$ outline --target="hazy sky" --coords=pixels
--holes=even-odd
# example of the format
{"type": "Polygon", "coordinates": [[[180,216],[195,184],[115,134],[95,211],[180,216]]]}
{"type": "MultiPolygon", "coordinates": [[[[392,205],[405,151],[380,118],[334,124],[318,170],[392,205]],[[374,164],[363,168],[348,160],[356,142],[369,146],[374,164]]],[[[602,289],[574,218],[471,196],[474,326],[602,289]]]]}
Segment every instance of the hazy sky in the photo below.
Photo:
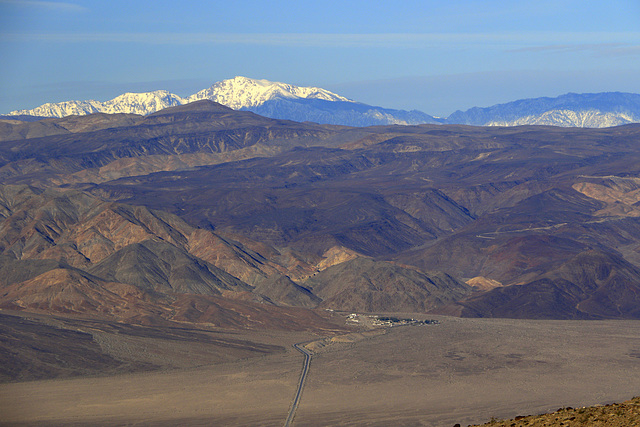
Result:
{"type": "Polygon", "coordinates": [[[527,1],[505,0],[394,1],[356,0],[325,1],[243,0],[207,1],[58,1],[0,0],[0,113],[73,99],[93,99],[105,101],[127,91],[136,92],[165,89],[185,97],[220,80],[240,76],[323,87],[362,102],[392,108],[417,109],[443,117],[458,109],[490,105],[522,98],[559,95],[567,92],[640,91],[640,0],[545,0],[527,1]]]}

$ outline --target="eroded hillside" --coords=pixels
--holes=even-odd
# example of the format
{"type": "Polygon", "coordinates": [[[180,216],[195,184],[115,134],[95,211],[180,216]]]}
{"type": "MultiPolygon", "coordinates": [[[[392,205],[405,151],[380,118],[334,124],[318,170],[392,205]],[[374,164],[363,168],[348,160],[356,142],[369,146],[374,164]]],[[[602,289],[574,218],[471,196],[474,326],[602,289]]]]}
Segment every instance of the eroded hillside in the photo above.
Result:
{"type": "Polygon", "coordinates": [[[636,182],[640,177],[640,127],[633,125],[603,129],[567,129],[537,126],[502,128],[433,125],[354,128],[275,120],[232,110],[209,101],[201,101],[145,116],[103,114],[33,122],[3,121],[0,150],[1,204],[2,305],[16,309],[94,314],[99,311],[128,318],[209,319],[214,304],[254,304],[276,310],[294,307],[374,311],[436,311],[466,316],[544,318],[638,318],[640,314],[636,300],[640,261],[640,220],[636,182]],[[199,295],[198,304],[183,308],[199,295]]]}

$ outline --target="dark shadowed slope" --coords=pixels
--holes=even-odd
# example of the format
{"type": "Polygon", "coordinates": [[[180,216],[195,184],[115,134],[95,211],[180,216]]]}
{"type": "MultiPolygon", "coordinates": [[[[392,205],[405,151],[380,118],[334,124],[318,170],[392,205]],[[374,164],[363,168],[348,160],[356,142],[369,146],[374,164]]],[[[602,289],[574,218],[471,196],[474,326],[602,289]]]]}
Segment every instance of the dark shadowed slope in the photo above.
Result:
{"type": "Polygon", "coordinates": [[[358,258],[329,268],[304,282],[314,293],[323,298],[322,307],[348,311],[363,311],[368,312],[385,311],[424,312],[452,301],[458,300],[470,292],[470,287],[443,273],[426,273],[385,262],[379,262],[364,258],[358,258]]]}
{"type": "Polygon", "coordinates": [[[545,318],[590,319],[623,318],[636,319],[640,318],[640,270],[618,256],[597,251],[587,251],[580,254],[553,270],[541,275],[538,279],[526,284],[497,288],[478,296],[470,298],[457,304],[460,308],[460,315],[468,317],[499,317],[544,319],[545,318]]]}
{"type": "Polygon", "coordinates": [[[95,275],[113,281],[132,284],[144,290],[164,293],[169,292],[214,295],[220,295],[223,290],[248,291],[253,289],[243,282],[220,269],[187,253],[173,245],[160,241],[146,240],[139,243],[133,243],[114,253],[93,266],[88,271],[95,275]]]}

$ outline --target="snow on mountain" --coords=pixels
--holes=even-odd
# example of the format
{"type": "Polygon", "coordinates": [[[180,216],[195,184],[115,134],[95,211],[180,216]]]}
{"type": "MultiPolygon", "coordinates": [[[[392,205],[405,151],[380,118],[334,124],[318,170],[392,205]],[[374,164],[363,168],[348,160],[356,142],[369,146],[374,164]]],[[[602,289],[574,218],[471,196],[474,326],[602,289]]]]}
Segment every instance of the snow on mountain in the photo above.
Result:
{"type": "Polygon", "coordinates": [[[284,119],[296,121],[310,121],[318,123],[333,124],[351,126],[396,125],[408,125],[428,123],[441,123],[433,117],[423,112],[387,109],[350,101],[328,101],[323,99],[305,98],[277,98],[266,101],[259,106],[242,108],[263,116],[279,119],[284,119]]]}
{"type": "Polygon", "coordinates": [[[538,115],[523,116],[514,120],[506,121],[495,120],[487,123],[487,126],[508,126],[531,125],[541,125],[571,127],[577,127],[596,128],[618,126],[631,123],[638,122],[638,118],[624,113],[603,112],[596,110],[577,111],[567,110],[550,110],[538,115]]]}
{"type": "Polygon", "coordinates": [[[145,93],[127,93],[105,102],[93,101],[72,101],[54,104],[46,104],[31,110],[12,111],[9,116],[23,116],[63,117],[71,114],[80,115],[102,112],[107,113],[131,113],[145,115],[170,107],[205,99],[211,100],[237,110],[248,110],[272,118],[300,121],[314,121],[320,123],[359,126],[401,124],[435,123],[433,117],[418,111],[391,110],[359,103],[324,89],[316,87],[301,87],[283,83],[252,79],[238,76],[215,84],[188,97],[183,98],[163,90],[145,93]]]}
{"type": "Polygon", "coordinates": [[[629,123],[640,122],[640,95],[630,93],[606,92],[604,93],[588,93],[582,94],[570,93],[553,98],[546,97],[529,99],[524,99],[483,108],[475,107],[463,112],[458,110],[446,119],[446,123],[464,124],[484,126],[547,125],[569,127],[591,127],[595,128],[615,126],[629,123]]]}
{"type": "Polygon", "coordinates": [[[144,93],[126,93],[106,102],[101,102],[93,100],[85,101],[70,101],[58,103],[48,103],[31,110],[19,110],[9,113],[10,116],[26,115],[48,117],[63,117],[71,115],[84,115],[96,113],[107,113],[111,114],[120,113],[129,113],[145,115],[168,107],[180,105],[185,103],[184,99],[167,91],[161,90],[157,91],[144,93]]]}
{"type": "Polygon", "coordinates": [[[160,90],[146,93],[126,93],[106,102],[102,103],[102,112],[111,114],[118,113],[131,113],[135,114],[146,115],[169,107],[181,105],[186,102],[184,99],[165,90],[160,90]]]}
{"type": "Polygon", "coordinates": [[[204,99],[208,99],[222,104],[234,109],[246,109],[259,106],[265,102],[275,99],[317,99],[329,101],[354,102],[346,98],[321,88],[313,87],[301,87],[288,84],[263,80],[257,80],[239,76],[216,83],[209,88],[198,92],[186,98],[181,97],[164,90],[142,93],[126,93],[106,102],[91,101],[72,101],[57,103],[48,103],[31,110],[19,110],[11,112],[7,115],[27,115],[49,117],[62,117],[70,115],[82,115],[100,112],[107,113],[129,113],[147,115],[165,108],[204,99]]]}
{"type": "Polygon", "coordinates": [[[29,110],[18,110],[8,113],[8,116],[18,116],[22,115],[46,117],[63,117],[71,115],[83,115],[101,112],[102,104],[101,102],[92,100],[86,101],[71,101],[56,103],[46,103],[36,108],[29,110]]]}
{"type": "Polygon", "coordinates": [[[282,119],[354,126],[388,125],[393,124],[409,125],[425,123],[442,123],[487,126],[544,125],[571,127],[610,127],[629,123],[640,122],[640,95],[620,92],[585,94],[570,93],[554,98],[544,98],[524,99],[483,108],[475,107],[465,111],[457,111],[445,119],[438,119],[423,112],[387,109],[359,103],[319,87],[301,87],[283,83],[239,77],[217,82],[210,87],[184,98],[163,90],[144,93],[127,93],[105,102],[92,100],[48,103],[31,110],[12,111],[9,116],[59,117],[97,113],[132,113],[146,115],[166,108],[204,99],[208,99],[238,110],[248,110],[267,117],[282,119]]]}
{"type": "Polygon", "coordinates": [[[204,99],[208,99],[237,110],[245,108],[261,106],[264,102],[279,98],[300,99],[319,99],[329,101],[337,101],[352,102],[351,100],[321,88],[313,87],[301,87],[283,83],[252,79],[239,76],[232,79],[224,80],[213,85],[209,88],[198,92],[187,98],[187,102],[191,102],[204,99]]]}

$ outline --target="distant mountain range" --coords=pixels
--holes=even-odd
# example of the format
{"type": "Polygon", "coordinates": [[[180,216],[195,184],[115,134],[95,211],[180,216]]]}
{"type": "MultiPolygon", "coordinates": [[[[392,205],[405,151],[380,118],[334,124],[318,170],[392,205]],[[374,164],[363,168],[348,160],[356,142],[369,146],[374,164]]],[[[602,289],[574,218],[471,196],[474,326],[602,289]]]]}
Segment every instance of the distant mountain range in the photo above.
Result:
{"type": "Polygon", "coordinates": [[[526,99],[484,108],[475,107],[465,111],[457,111],[446,118],[438,118],[416,110],[409,111],[383,108],[360,103],[318,87],[301,87],[288,84],[247,78],[241,76],[215,83],[210,87],[184,98],[164,90],[142,93],[127,93],[105,102],[90,100],[43,104],[35,109],[11,111],[5,118],[13,117],[24,121],[36,117],[54,117],[59,118],[71,115],[83,115],[97,113],[125,113],[147,115],[163,109],[205,99],[220,103],[236,110],[246,110],[271,118],[351,126],[433,124],[461,124],[489,126],[544,125],[571,127],[611,127],[640,121],[640,94],[614,92],[591,94],[579,94],[571,93],[554,98],[544,98],[526,99]]]}
{"type": "Polygon", "coordinates": [[[590,93],[582,94],[570,93],[554,98],[545,97],[519,100],[504,104],[500,104],[485,108],[474,107],[466,111],[456,111],[447,118],[447,123],[486,126],[548,125],[554,126],[598,128],[616,126],[632,123],[640,122],[640,94],[608,92],[606,93],[590,93]]]}
{"type": "Polygon", "coordinates": [[[313,87],[301,87],[288,84],[247,78],[238,76],[232,79],[224,80],[185,98],[163,90],[143,93],[127,93],[105,102],[92,100],[55,103],[48,103],[31,110],[19,110],[11,112],[7,116],[31,116],[60,118],[71,115],[83,115],[97,113],[125,113],[147,115],[169,107],[187,104],[195,101],[208,99],[237,110],[251,111],[267,117],[281,119],[353,126],[365,126],[389,124],[403,124],[438,123],[437,119],[422,112],[388,109],[359,103],[321,88],[313,87]]]}

